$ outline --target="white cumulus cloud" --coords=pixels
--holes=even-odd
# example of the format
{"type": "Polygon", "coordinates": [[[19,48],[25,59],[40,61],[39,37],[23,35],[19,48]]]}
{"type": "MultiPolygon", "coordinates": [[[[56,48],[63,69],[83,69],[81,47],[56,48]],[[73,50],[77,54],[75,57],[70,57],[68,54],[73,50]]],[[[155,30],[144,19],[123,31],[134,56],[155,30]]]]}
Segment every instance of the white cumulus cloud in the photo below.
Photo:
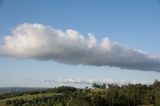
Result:
{"type": "Polygon", "coordinates": [[[72,29],[62,30],[56,29],[41,24],[33,23],[35,24],[25,23],[20,25],[13,29],[11,34],[4,37],[3,42],[0,43],[0,57],[9,57],[23,59],[28,59],[47,60],[51,60],[66,64],[78,65],[78,64],[98,66],[110,66],[122,68],[127,69],[141,70],[148,71],[155,71],[160,72],[160,57],[156,55],[152,55],[143,51],[141,51],[137,49],[130,48],[126,46],[123,46],[111,40],[107,37],[106,37],[100,41],[97,41],[93,34],[89,33],[87,38],[86,38],[77,31],[72,29]]]}

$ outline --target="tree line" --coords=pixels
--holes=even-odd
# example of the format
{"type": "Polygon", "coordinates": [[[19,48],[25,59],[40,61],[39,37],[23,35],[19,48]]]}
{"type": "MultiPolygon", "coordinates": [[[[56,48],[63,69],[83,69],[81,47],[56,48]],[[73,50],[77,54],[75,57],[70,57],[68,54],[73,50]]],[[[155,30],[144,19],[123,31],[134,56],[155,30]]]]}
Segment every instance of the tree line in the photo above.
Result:
{"type": "Polygon", "coordinates": [[[143,105],[150,106],[160,106],[160,81],[156,80],[155,81],[154,83],[150,85],[140,84],[132,84],[124,85],[120,86],[116,84],[109,84],[107,88],[105,84],[97,84],[95,83],[91,86],[94,88],[90,89],[90,88],[81,89],[73,87],[64,86],[50,89],[46,90],[42,92],[33,92],[30,94],[39,93],[45,93],[49,92],[56,93],[61,93],[60,95],[56,95],[48,97],[38,97],[31,100],[27,100],[21,99],[10,100],[6,101],[6,105],[11,106],[139,106],[143,105]],[[101,89],[99,92],[98,89],[101,89]]]}

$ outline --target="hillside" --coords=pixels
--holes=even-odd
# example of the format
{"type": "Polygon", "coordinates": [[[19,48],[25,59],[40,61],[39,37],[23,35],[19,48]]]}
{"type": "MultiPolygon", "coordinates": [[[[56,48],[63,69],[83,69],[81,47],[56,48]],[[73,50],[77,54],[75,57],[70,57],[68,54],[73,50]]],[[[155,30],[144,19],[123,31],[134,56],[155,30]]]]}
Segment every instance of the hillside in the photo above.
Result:
{"type": "Polygon", "coordinates": [[[7,93],[21,92],[25,92],[34,91],[45,90],[48,88],[36,88],[22,87],[1,87],[0,90],[0,94],[7,93]]]}
{"type": "Polygon", "coordinates": [[[134,85],[132,84],[120,86],[114,84],[110,84],[107,88],[103,85],[99,84],[93,84],[93,88],[87,88],[81,89],[67,86],[63,86],[55,88],[51,88],[43,91],[37,91],[18,93],[13,93],[1,94],[0,97],[0,106],[160,106],[160,82],[155,80],[154,84],[150,85],[146,85],[138,84],[134,85]]]}
{"type": "Polygon", "coordinates": [[[14,97],[1,100],[0,101],[0,106],[7,106],[6,103],[8,100],[13,101],[14,100],[18,100],[22,99],[27,100],[33,100],[35,98],[48,97],[56,95],[60,95],[57,93],[44,93],[42,94],[32,94],[34,95],[29,94],[25,94],[22,96],[16,96],[14,97]]]}

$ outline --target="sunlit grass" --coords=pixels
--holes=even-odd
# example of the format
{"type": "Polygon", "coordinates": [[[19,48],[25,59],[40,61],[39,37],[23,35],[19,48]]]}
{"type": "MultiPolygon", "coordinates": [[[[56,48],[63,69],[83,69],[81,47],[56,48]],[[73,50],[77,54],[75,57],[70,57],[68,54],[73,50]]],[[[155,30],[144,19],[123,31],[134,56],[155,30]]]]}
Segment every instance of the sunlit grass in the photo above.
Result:
{"type": "Polygon", "coordinates": [[[60,95],[62,93],[44,93],[40,94],[36,94],[32,95],[28,94],[22,96],[18,96],[6,99],[2,100],[0,100],[0,106],[6,106],[5,103],[7,100],[14,100],[18,99],[31,100],[35,98],[42,97],[48,97],[56,95],[60,95]]]}

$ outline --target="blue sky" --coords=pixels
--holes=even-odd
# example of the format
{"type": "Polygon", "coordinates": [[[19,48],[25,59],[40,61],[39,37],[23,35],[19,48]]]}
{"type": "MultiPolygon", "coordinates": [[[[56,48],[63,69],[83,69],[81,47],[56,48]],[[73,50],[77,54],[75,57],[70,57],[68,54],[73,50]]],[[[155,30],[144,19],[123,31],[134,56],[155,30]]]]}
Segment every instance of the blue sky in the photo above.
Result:
{"type": "MultiPolygon", "coordinates": [[[[131,48],[143,50],[143,51],[157,55],[159,55],[160,51],[159,43],[160,35],[160,2],[157,0],[133,0],[135,1],[127,0],[100,0],[102,1],[94,0],[55,0],[31,0],[13,0],[15,1],[7,0],[1,0],[0,5],[0,39],[2,45],[2,38],[7,36],[11,34],[11,30],[19,25],[25,23],[29,23],[33,24],[36,23],[41,24],[47,26],[51,26],[56,29],[66,30],[67,29],[73,29],[77,31],[86,38],[88,33],[93,33],[97,41],[101,41],[106,36],[122,45],[126,45],[131,48]]],[[[57,85],[53,83],[48,83],[41,81],[32,81],[35,80],[41,80],[46,79],[50,80],[69,79],[90,79],[99,80],[110,79],[117,82],[120,80],[137,81],[152,82],[156,79],[160,79],[160,73],[152,71],[144,71],[126,69],[122,69],[113,67],[105,66],[76,65],[65,64],[51,60],[46,61],[33,59],[24,59],[10,58],[0,57],[0,87],[9,86],[22,86],[49,87],[57,85]]]]}

